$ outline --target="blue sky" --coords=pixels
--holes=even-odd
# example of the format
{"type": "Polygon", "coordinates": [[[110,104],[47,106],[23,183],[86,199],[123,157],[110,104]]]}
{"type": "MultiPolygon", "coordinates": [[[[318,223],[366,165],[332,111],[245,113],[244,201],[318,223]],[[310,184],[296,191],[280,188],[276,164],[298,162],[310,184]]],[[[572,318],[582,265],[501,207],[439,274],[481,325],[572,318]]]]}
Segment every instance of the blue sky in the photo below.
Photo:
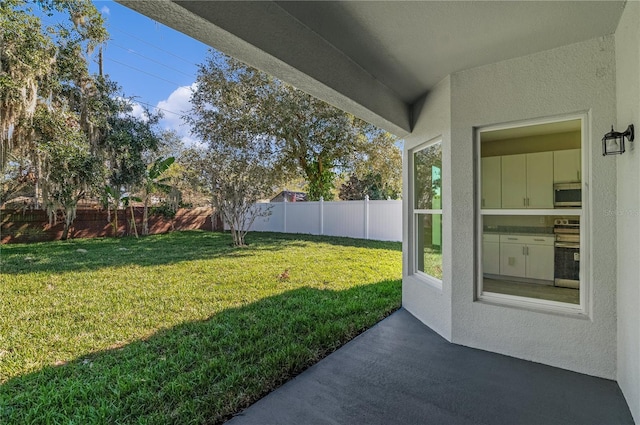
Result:
{"type": "MultiPolygon", "coordinates": [[[[103,71],[120,85],[124,94],[128,97],[133,97],[141,105],[160,108],[164,114],[161,127],[176,129],[187,143],[193,142],[188,133],[188,128],[182,124],[180,117],[189,107],[190,88],[196,79],[197,65],[204,62],[209,47],[202,43],[121,5],[112,1],[99,0],[93,2],[103,15],[110,38],[103,51],[103,71]]],[[[135,106],[134,111],[141,112],[141,106],[135,106]]],[[[97,72],[97,64],[93,63],[92,70],[97,72]]]]}

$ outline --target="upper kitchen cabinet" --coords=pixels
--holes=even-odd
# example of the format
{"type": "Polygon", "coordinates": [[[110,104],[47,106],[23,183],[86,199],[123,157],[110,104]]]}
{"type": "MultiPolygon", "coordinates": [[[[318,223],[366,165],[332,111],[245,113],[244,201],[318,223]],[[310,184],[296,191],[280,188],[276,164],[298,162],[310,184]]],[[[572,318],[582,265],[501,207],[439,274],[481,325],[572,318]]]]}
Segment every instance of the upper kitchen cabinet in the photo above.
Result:
{"type": "Polygon", "coordinates": [[[526,193],[527,185],[526,162],[526,154],[514,155],[503,156],[501,160],[502,164],[501,185],[502,183],[502,200],[501,204],[502,208],[509,209],[526,208],[526,193]]]}
{"type": "Polygon", "coordinates": [[[527,169],[527,196],[526,207],[540,209],[549,208],[553,208],[553,152],[541,152],[526,155],[527,169]]]}
{"type": "Polygon", "coordinates": [[[554,159],[553,170],[553,179],[554,183],[560,183],[577,182],[581,181],[581,149],[569,149],[567,150],[559,150],[553,152],[554,159]]]}
{"type": "Polygon", "coordinates": [[[503,156],[501,160],[502,167],[501,171],[502,191],[502,208],[509,209],[533,208],[540,209],[553,208],[553,152],[541,152],[524,154],[503,156]]]}
{"type": "Polygon", "coordinates": [[[486,157],[481,159],[481,191],[482,201],[481,208],[496,209],[501,208],[502,203],[501,162],[501,156],[496,156],[494,157],[486,157]]]}

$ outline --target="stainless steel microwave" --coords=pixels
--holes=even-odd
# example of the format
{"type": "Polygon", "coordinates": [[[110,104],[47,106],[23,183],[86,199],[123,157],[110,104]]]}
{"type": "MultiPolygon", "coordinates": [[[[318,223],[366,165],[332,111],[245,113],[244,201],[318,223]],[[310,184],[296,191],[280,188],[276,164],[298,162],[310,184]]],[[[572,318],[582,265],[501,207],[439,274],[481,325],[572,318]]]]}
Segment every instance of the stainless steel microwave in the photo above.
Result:
{"type": "Polygon", "coordinates": [[[581,207],[581,190],[582,186],[581,182],[575,182],[571,183],[558,183],[554,184],[554,207],[581,207]]]}

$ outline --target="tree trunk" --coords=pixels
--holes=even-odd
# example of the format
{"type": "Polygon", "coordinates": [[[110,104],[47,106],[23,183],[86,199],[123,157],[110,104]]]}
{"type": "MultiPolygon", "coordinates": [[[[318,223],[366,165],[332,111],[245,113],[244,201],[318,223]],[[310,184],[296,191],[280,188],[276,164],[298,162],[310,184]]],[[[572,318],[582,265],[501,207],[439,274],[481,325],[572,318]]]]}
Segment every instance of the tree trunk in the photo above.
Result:
{"type": "Polygon", "coordinates": [[[142,233],[142,235],[146,236],[149,234],[148,217],[148,201],[145,197],[143,212],[142,233]]]}
{"type": "Polygon", "coordinates": [[[70,227],[69,223],[65,220],[64,225],[63,232],[61,236],[61,240],[67,240],[69,231],[69,227],[70,227]]]}
{"type": "Polygon", "coordinates": [[[136,238],[138,238],[137,225],[136,227],[133,205],[130,205],[131,220],[131,227],[136,238]]]}
{"type": "Polygon", "coordinates": [[[113,237],[116,238],[118,237],[118,211],[117,206],[114,211],[114,219],[112,223],[113,229],[113,237]]]}

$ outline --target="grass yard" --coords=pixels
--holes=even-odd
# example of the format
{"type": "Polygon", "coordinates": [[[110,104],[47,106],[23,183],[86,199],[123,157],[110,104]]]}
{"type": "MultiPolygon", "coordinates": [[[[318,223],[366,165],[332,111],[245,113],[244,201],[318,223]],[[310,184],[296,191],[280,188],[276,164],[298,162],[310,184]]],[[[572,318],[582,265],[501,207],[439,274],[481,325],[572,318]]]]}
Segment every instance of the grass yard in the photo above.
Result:
{"type": "Polygon", "coordinates": [[[441,249],[435,249],[431,247],[424,247],[424,272],[431,276],[441,280],[442,278],[442,253],[441,249]]]}
{"type": "Polygon", "coordinates": [[[401,296],[401,244],[337,238],[274,234],[249,234],[249,248],[232,249],[230,234],[203,232],[178,232],[141,238],[79,240],[1,246],[0,281],[0,424],[46,423],[51,424],[164,424],[220,423],[298,373],[398,308],[401,296]],[[288,278],[279,277],[288,268],[288,278]]]}

